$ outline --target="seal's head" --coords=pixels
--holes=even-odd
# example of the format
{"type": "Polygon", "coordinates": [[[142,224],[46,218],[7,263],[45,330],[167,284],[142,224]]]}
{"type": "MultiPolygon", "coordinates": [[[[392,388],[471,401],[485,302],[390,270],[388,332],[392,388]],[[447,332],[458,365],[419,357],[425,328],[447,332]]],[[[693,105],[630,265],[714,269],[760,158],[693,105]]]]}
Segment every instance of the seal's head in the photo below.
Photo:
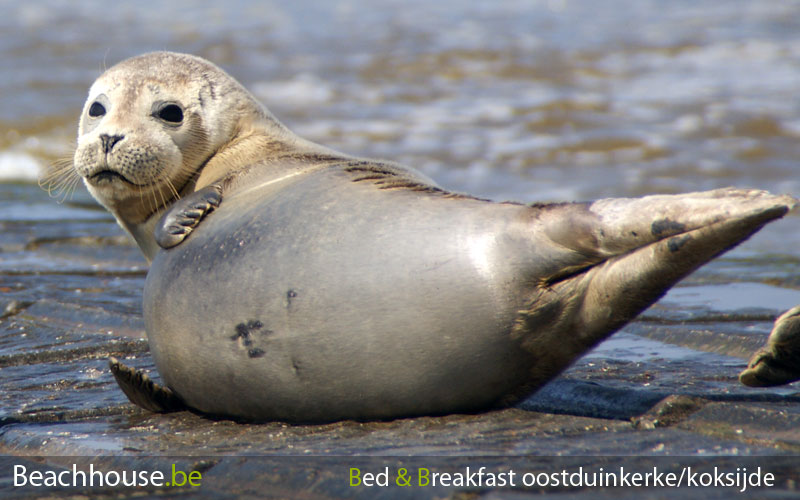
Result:
{"type": "Polygon", "coordinates": [[[214,154],[238,135],[244,124],[271,121],[271,116],[241,85],[219,68],[201,58],[184,54],[159,52],[146,54],[123,61],[103,73],[91,87],[80,119],[78,142],[73,161],[75,172],[80,175],[93,196],[127,225],[142,223],[180,195],[185,187],[196,179],[203,167],[214,154]]]}
{"type": "Polygon", "coordinates": [[[276,177],[303,169],[312,163],[339,160],[341,155],[295,136],[285,127],[238,82],[215,65],[197,56],[168,52],[155,52],[128,59],[107,70],[92,85],[80,118],[77,146],[73,158],[55,161],[40,179],[40,184],[50,192],[57,191],[67,196],[81,179],[92,195],[115,216],[120,225],[132,235],[148,259],[152,259],[159,247],[153,233],[157,221],[177,200],[212,184],[223,190],[240,184],[247,186],[246,171],[261,171],[261,178],[276,177]]]}

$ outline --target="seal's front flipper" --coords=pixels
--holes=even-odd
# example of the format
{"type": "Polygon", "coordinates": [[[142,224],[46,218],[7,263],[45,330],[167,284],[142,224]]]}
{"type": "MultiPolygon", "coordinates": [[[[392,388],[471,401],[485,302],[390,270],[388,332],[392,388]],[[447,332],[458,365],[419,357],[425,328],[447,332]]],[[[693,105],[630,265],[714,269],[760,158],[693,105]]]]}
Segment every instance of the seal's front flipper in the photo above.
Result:
{"type": "Polygon", "coordinates": [[[786,384],[800,380],[800,306],[797,306],[778,317],[770,334],[766,345],[754,354],[749,363],[747,368],[740,373],[739,380],[745,385],[753,387],[768,387],[786,384]]]}
{"type": "Polygon", "coordinates": [[[156,225],[154,232],[155,239],[159,246],[165,249],[173,247],[181,243],[201,221],[205,216],[219,206],[222,197],[221,192],[221,187],[217,185],[209,185],[177,201],[156,225]]]}
{"type": "Polygon", "coordinates": [[[116,381],[129,400],[136,405],[147,410],[159,413],[163,413],[186,410],[186,406],[170,389],[155,383],[142,371],[126,366],[112,356],[109,360],[109,367],[116,381]]]}

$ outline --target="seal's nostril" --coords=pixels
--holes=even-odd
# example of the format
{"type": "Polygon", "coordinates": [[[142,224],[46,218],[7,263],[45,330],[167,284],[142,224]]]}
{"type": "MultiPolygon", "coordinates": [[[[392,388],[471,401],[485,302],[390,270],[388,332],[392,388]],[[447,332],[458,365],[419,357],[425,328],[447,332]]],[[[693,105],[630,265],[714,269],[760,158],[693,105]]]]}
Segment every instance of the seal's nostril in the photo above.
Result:
{"type": "Polygon", "coordinates": [[[103,152],[107,154],[113,149],[116,144],[125,137],[121,135],[113,135],[101,134],[99,137],[101,141],[103,152]]]}

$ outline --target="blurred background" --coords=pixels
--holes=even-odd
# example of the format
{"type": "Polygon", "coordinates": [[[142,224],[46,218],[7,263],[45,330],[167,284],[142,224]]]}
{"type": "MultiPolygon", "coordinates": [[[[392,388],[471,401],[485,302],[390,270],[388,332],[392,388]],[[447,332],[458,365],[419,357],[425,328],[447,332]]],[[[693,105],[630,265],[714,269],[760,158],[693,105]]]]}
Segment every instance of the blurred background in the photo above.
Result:
{"type": "MultiPolygon", "coordinates": [[[[0,0],[0,289],[11,300],[93,305],[138,319],[145,263],[108,214],[96,207],[82,187],[61,205],[35,185],[40,168],[58,158],[72,155],[79,113],[89,86],[104,69],[129,56],[156,50],[186,51],[210,59],[236,77],[293,130],[307,138],[354,155],[385,158],[417,167],[448,188],[500,200],[559,201],[704,190],[732,185],[800,195],[800,1],[512,0],[481,2],[471,0],[217,1],[128,2],[48,0],[23,2],[0,0]]],[[[797,211],[691,277],[625,331],[712,351],[723,342],[718,339],[705,346],[693,346],[686,318],[698,321],[697,331],[730,332],[733,374],[767,333],[776,314],[800,302],[800,216],[797,211]],[[686,334],[657,333],[655,325],[672,321],[686,334]],[[754,343],[735,340],[757,333],[754,343]]],[[[668,356],[665,345],[646,344],[647,355],[668,356]]],[[[22,352],[31,347],[14,339],[8,352],[22,352]]],[[[631,335],[613,346],[634,349],[631,335]]]]}
{"type": "Polygon", "coordinates": [[[46,0],[29,2],[1,1],[0,35],[0,180],[34,180],[39,166],[69,153],[76,136],[77,117],[90,84],[104,69],[125,58],[152,50],[186,51],[211,59],[236,77],[292,129],[310,139],[353,154],[387,158],[416,166],[448,187],[495,198],[530,200],[571,200],[705,189],[731,185],[800,193],[800,1],[637,1],[505,0],[499,2],[404,0],[291,1],[235,0],[224,2],[127,2],[46,0]]]}

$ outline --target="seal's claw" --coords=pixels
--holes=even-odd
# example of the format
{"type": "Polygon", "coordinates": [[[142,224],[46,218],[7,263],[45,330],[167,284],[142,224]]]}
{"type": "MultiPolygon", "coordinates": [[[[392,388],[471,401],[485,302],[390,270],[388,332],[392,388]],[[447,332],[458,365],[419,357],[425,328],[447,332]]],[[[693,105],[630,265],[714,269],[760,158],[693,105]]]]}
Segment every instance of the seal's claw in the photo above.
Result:
{"type": "Polygon", "coordinates": [[[209,185],[176,202],[173,206],[162,218],[156,226],[154,232],[155,239],[159,246],[165,249],[171,248],[181,243],[201,221],[209,213],[219,206],[222,197],[220,185],[209,185]]]}
{"type": "Polygon", "coordinates": [[[153,412],[164,413],[185,410],[186,408],[182,401],[168,388],[162,386],[152,381],[147,374],[134,368],[128,367],[112,356],[109,360],[109,367],[117,383],[131,402],[140,407],[153,412]]]}
{"type": "Polygon", "coordinates": [[[753,387],[768,387],[786,384],[800,380],[800,305],[779,316],[776,321],[765,346],[754,354],[748,364],[747,368],[740,373],[739,379],[742,384],[753,387]]]}

